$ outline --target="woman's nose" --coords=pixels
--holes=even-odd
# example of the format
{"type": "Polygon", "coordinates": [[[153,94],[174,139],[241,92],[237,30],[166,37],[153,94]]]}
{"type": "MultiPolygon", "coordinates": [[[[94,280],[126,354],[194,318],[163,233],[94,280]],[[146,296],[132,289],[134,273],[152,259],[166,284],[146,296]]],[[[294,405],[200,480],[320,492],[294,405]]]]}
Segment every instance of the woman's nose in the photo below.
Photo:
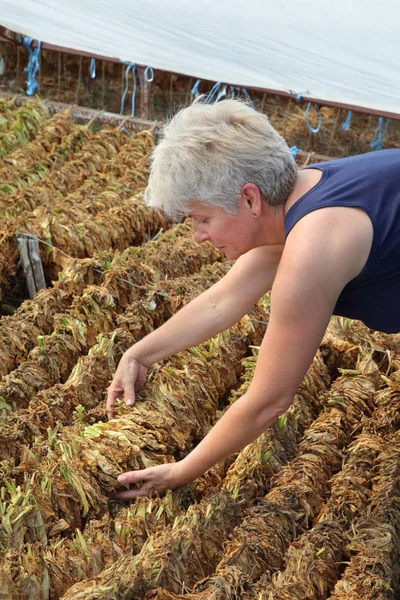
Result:
{"type": "Polygon", "coordinates": [[[194,238],[197,243],[202,243],[210,239],[208,234],[207,232],[203,230],[199,230],[197,226],[193,225],[193,234],[194,238]]]}

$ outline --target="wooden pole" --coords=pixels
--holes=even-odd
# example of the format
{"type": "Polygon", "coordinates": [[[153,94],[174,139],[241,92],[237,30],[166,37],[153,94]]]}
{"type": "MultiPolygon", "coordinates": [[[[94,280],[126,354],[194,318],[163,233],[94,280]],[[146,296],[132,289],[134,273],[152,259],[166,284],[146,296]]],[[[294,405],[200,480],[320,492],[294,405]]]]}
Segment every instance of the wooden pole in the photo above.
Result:
{"type": "Polygon", "coordinates": [[[187,92],[185,99],[185,106],[188,106],[190,101],[190,96],[193,85],[193,80],[194,79],[190,78],[187,92]]]}
{"type": "MultiPolygon", "coordinates": [[[[121,79],[121,100],[124,93],[125,87],[125,68],[126,68],[124,64],[122,64],[121,79]]],[[[122,99],[121,102],[122,104],[122,99]]]]}
{"type": "Polygon", "coordinates": [[[60,51],[58,54],[58,70],[57,89],[57,99],[60,100],[61,79],[61,75],[62,59],[62,55],[60,51]]]}
{"type": "Polygon", "coordinates": [[[19,45],[17,48],[17,54],[16,73],[16,85],[18,88],[19,83],[20,71],[20,51],[21,49],[19,45]]]}
{"type": "Polygon", "coordinates": [[[105,106],[104,101],[105,103],[105,66],[106,64],[104,60],[102,62],[102,74],[101,87],[102,85],[101,92],[101,107],[104,111],[105,106]]]}
{"type": "Polygon", "coordinates": [[[144,75],[145,69],[139,67],[142,82],[140,94],[140,118],[147,120],[149,119],[150,107],[150,86],[144,75]]]}
{"type": "Polygon", "coordinates": [[[170,110],[174,109],[173,108],[173,75],[171,72],[170,79],[169,96],[169,100],[170,110]]]}
{"type": "Polygon", "coordinates": [[[47,287],[44,275],[39,248],[39,242],[37,237],[29,234],[18,233],[16,236],[22,264],[26,279],[30,298],[32,299],[39,290],[47,287]]]}
{"type": "Polygon", "coordinates": [[[81,55],[79,62],[78,78],[76,91],[75,104],[78,104],[79,93],[80,83],[81,85],[82,68],[83,58],[81,55]]]}

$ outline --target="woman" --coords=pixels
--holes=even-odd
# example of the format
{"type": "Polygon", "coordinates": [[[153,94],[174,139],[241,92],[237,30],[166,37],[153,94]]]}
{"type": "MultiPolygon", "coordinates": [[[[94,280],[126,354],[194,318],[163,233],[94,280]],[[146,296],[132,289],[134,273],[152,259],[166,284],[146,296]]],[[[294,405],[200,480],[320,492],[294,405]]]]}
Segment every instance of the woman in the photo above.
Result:
{"type": "Polygon", "coordinates": [[[266,291],[272,289],[270,322],[260,350],[253,380],[246,394],[233,404],[200,444],[183,460],[120,475],[120,483],[142,483],[140,488],[118,493],[119,498],[127,499],[175,488],[196,479],[216,463],[246,446],[268,428],[289,406],[316,352],[332,314],[362,319],[368,326],[388,332],[400,331],[400,150],[383,151],[329,162],[298,170],[286,144],[261,113],[236,100],[225,100],[215,105],[195,104],[181,111],[164,130],[164,137],[154,152],[146,199],[150,206],[161,208],[172,218],[192,216],[195,241],[200,243],[208,240],[230,259],[238,259],[229,273],[220,281],[181,310],[162,326],[130,348],[122,358],[108,392],[108,416],[113,417],[116,398],[123,395],[128,406],[134,405],[136,391],[143,385],[147,370],[152,364],[184,349],[199,344],[236,323],[266,291]]]}

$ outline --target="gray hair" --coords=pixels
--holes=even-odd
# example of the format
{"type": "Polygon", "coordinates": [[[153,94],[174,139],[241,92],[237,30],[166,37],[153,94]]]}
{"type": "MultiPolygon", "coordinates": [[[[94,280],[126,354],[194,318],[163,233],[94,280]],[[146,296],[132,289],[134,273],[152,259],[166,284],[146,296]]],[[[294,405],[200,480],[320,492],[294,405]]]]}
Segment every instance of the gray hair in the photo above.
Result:
{"type": "Polygon", "coordinates": [[[161,209],[172,219],[180,219],[188,213],[190,201],[197,201],[209,206],[218,207],[231,214],[237,214],[242,186],[248,183],[255,184],[266,202],[273,207],[284,203],[293,189],[297,173],[297,166],[285,141],[270,124],[267,117],[242,101],[227,99],[215,104],[205,104],[196,102],[178,112],[164,128],[162,139],[153,152],[148,186],[145,193],[145,201],[149,206],[161,209]]]}

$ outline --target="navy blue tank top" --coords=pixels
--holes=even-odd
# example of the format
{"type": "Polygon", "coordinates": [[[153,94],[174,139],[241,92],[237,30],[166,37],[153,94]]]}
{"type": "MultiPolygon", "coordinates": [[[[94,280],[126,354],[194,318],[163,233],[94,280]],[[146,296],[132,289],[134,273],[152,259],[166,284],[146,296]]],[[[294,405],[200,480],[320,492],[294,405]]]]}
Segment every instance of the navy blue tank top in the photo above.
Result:
{"type": "Polygon", "coordinates": [[[367,262],[361,273],[344,287],[335,307],[334,314],[361,320],[370,328],[389,333],[400,332],[400,149],[373,152],[362,155],[311,165],[307,168],[322,170],[322,176],[318,183],[304,195],[289,209],[285,218],[285,232],[286,238],[298,221],[307,214],[320,208],[335,206],[356,207],[363,209],[368,215],[373,225],[373,243],[367,262]]]}

